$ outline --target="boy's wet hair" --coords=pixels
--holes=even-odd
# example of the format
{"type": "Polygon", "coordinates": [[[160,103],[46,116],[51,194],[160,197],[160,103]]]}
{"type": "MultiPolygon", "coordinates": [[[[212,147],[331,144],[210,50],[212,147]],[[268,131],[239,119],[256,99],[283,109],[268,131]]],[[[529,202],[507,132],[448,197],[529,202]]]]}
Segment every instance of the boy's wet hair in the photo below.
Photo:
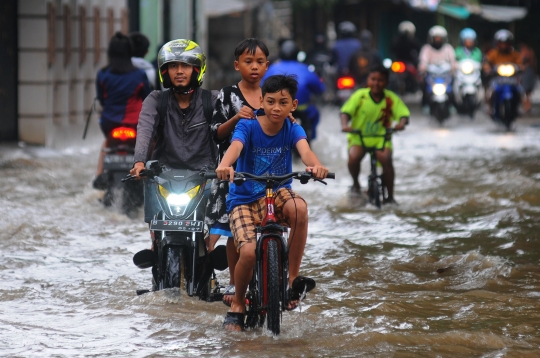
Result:
{"type": "Polygon", "coordinates": [[[258,47],[262,50],[266,57],[270,56],[269,55],[269,51],[266,45],[260,40],[256,38],[247,38],[239,43],[236,47],[234,53],[236,62],[238,61],[240,56],[247,50],[247,54],[254,55],[258,47]]]}
{"type": "Polygon", "coordinates": [[[377,64],[377,65],[372,66],[369,71],[369,74],[374,73],[379,73],[383,75],[386,79],[387,80],[389,80],[389,70],[381,64],[377,64]]]}
{"type": "Polygon", "coordinates": [[[294,100],[298,91],[298,83],[296,75],[274,75],[267,78],[264,83],[262,87],[262,93],[263,97],[268,93],[275,93],[280,92],[285,89],[288,91],[292,99],[294,100]]]}

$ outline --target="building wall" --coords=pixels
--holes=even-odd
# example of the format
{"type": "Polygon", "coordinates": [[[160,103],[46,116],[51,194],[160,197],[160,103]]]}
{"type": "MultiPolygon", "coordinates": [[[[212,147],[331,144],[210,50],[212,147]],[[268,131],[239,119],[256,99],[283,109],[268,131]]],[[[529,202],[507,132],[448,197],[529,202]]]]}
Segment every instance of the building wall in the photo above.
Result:
{"type": "MultiPolygon", "coordinates": [[[[18,70],[19,122],[19,139],[27,143],[44,145],[54,148],[63,148],[81,143],[86,118],[95,96],[95,77],[98,70],[107,63],[106,51],[109,40],[116,30],[127,32],[127,9],[123,0],[18,0],[18,42],[19,64],[18,70]]],[[[98,117],[94,111],[89,132],[89,138],[100,136],[97,123],[98,117]]]]}

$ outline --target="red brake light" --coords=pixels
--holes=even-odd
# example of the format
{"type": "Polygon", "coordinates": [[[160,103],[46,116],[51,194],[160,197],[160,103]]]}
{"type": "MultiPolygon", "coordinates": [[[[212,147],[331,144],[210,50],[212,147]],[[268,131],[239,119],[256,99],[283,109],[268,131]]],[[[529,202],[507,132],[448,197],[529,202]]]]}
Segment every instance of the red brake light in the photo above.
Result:
{"type": "Polygon", "coordinates": [[[124,127],[118,127],[120,128],[115,128],[112,132],[112,137],[119,140],[124,141],[131,139],[135,139],[136,137],[136,130],[132,128],[124,127]]]}
{"type": "Polygon", "coordinates": [[[350,77],[342,77],[338,79],[337,85],[338,89],[349,89],[354,88],[355,84],[355,82],[354,78],[350,77]]]}
{"type": "Polygon", "coordinates": [[[401,73],[405,72],[406,68],[406,67],[405,63],[401,62],[393,62],[391,67],[392,71],[397,73],[401,73]]]}

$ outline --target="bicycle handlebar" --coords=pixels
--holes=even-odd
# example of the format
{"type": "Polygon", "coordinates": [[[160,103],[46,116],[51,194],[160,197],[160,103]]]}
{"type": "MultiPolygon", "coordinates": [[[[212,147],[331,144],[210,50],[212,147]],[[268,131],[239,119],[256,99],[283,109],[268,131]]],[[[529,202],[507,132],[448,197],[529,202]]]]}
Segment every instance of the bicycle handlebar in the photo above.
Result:
{"type": "MultiPolygon", "coordinates": [[[[323,182],[323,181],[314,177],[311,172],[292,172],[287,174],[281,175],[268,175],[268,174],[260,176],[245,172],[235,172],[233,182],[236,184],[240,184],[244,182],[249,179],[260,182],[264,182],[271,181],[279,183],[291,178],[300,180],[303,184],[307,183],[311,179],[323,182]]],[[[207,172],[205,173],[201,173],[202,176],[207,179],[217,179],[217,172],[207,172]]],[[[331,179],[335,179],[335,173],[331,173],[329,172],[325,178],[331,179]]]]}

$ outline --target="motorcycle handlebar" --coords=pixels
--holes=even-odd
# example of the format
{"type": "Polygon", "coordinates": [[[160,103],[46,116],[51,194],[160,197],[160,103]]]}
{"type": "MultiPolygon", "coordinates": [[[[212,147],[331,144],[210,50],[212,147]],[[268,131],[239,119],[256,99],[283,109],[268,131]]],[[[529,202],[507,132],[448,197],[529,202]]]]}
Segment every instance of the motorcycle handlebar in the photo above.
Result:
{"type": "MultiPolygon", "coordinates": [[[[153,172],[150,170],[143,169],[139,174],[139,177],[150,177],[150,174],[153,172]]],[[[128,175],[120,181],[124,182],[138,179],[138,177],[130,174],[128,174],[128,175]]]]}

